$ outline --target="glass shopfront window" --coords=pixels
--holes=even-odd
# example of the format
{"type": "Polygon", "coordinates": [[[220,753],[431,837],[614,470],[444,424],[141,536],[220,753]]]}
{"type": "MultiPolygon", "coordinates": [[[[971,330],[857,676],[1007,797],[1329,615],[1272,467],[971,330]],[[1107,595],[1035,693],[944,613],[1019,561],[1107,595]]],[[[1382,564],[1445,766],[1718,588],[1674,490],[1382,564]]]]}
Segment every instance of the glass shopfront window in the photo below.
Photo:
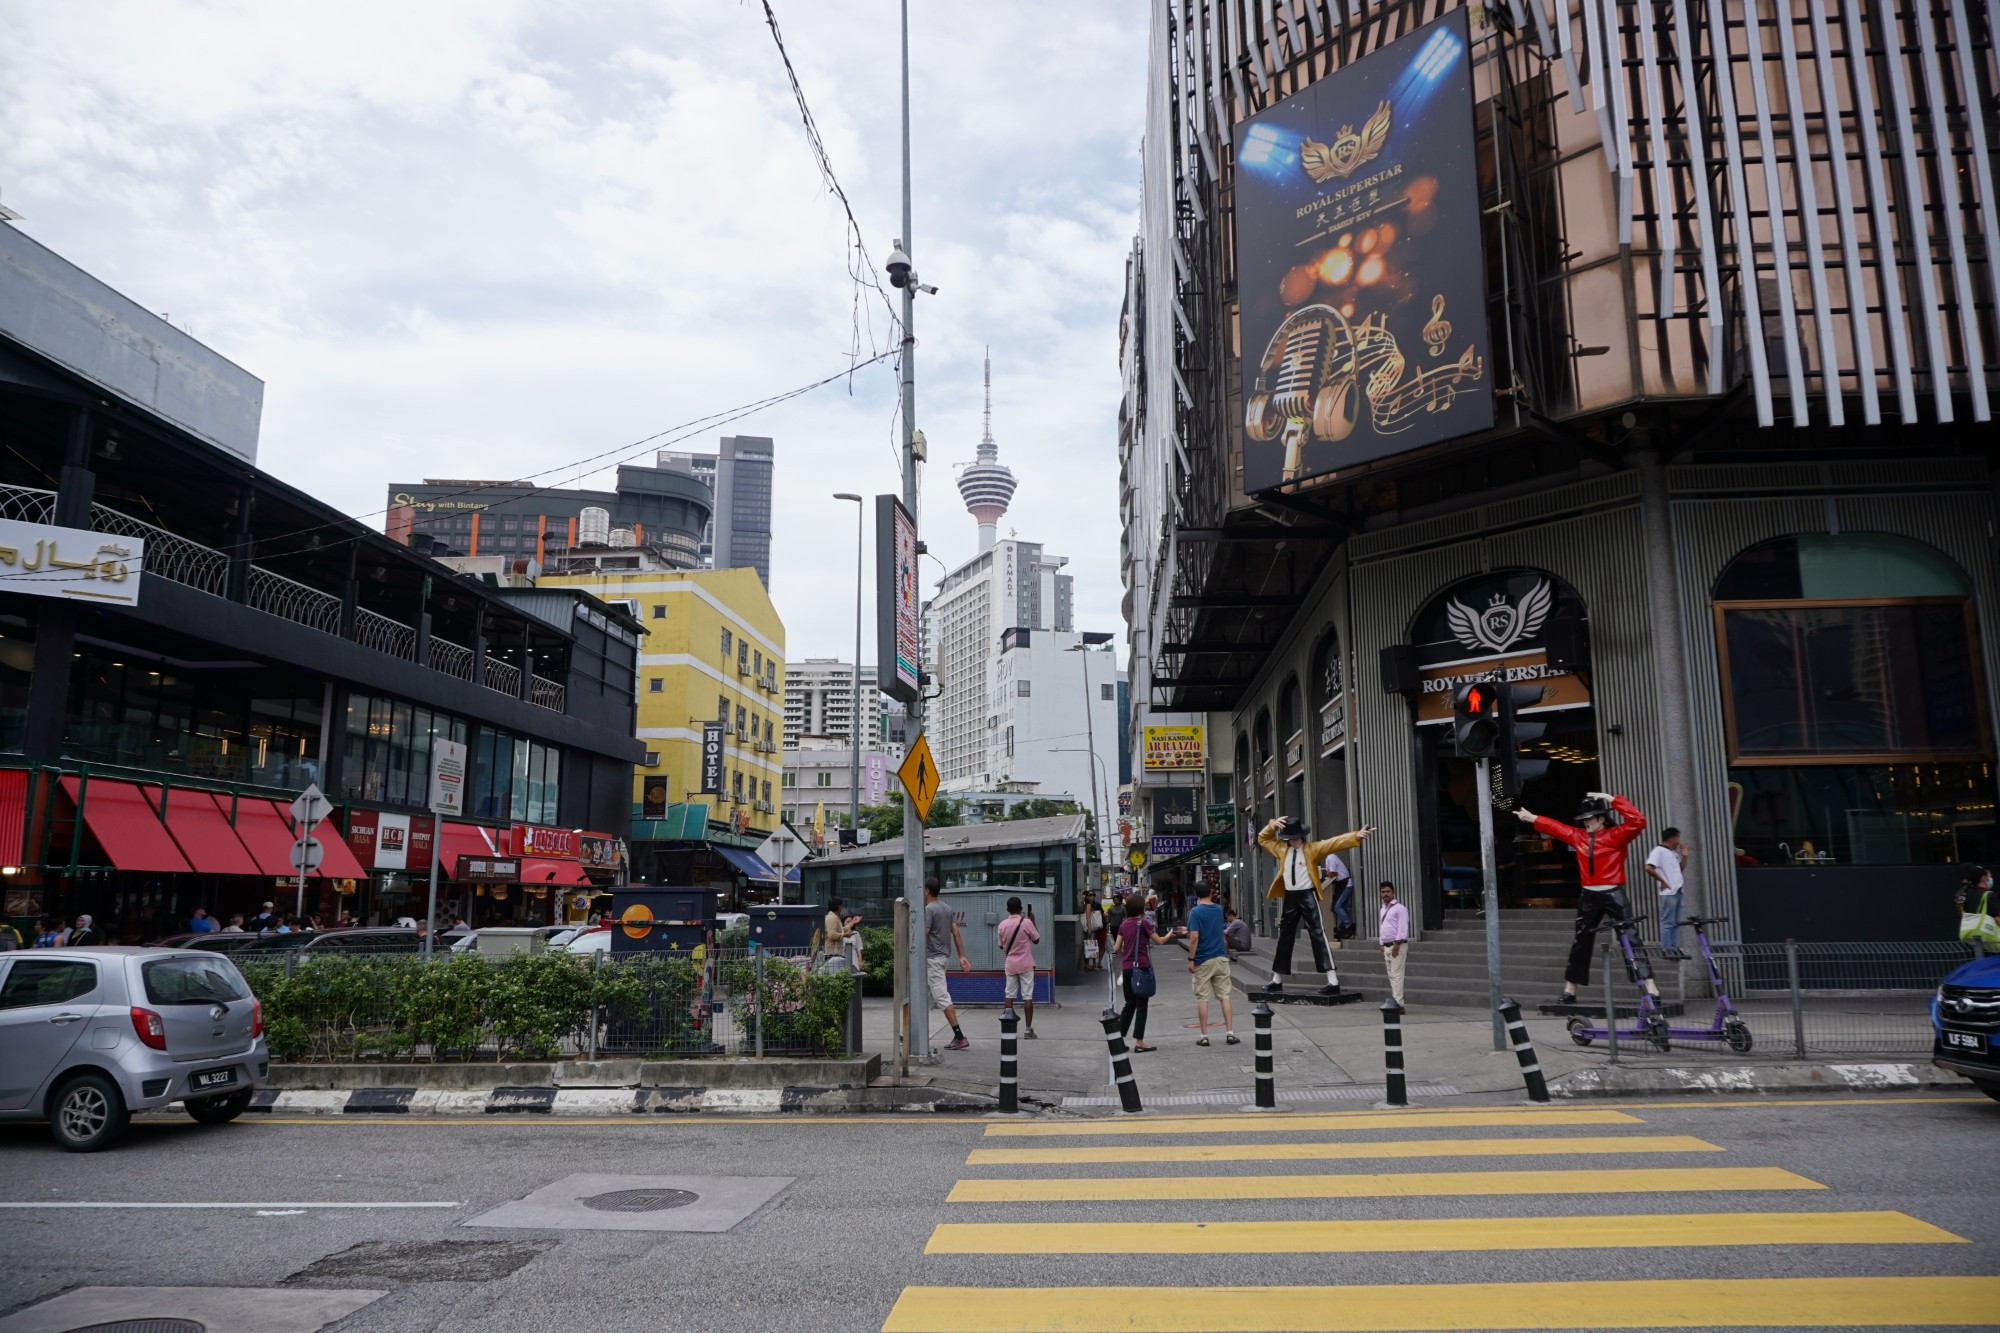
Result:
{"type": "Polygon", "coordinates": [[[339,795],[342,800],[418,808],[428,806],[430,757],[434,740],[467,741],[467,721],[386,697],[354,693],[349,696],[343,732],[344,744],[339,795]]]}
{"type": "Polygon", "coordinates": [[[1993,747],[1969,590],[1961,571],[1937,552],[1912,541],[1872,533],[1843,536],[1804,535],[1771,541],[1738,555],[1716,583],[1713,602],[1727,742],[1736,859],[1740,865],[1947,865],[1996,855],[1993,747]]]}
{"type": "Polygon", "coordinates": [[[483,729],[473,750],[472,811],[476,817],[522,823],[556,824],[559,804],[561,750],[497,730],[483,729]]]}

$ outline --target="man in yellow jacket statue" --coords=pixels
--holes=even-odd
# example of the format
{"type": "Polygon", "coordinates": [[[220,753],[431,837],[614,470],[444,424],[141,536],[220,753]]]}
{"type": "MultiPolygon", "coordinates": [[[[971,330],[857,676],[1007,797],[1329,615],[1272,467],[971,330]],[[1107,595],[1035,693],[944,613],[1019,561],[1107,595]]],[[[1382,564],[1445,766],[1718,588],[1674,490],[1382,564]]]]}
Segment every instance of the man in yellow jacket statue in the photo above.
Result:
{"type": "Polygon", "coordinates": [[[1266,897],[1283,900],[1283,911],[1273,965],[1273,978],[1266,993],[1283,994],[1284,982],[1291,974],[1291,959],[1298,932],[1302,924],[1312,944],[1315,966],[1327,978],[1318,995],[1331,998],[1341,993],[1323,922],[1321,900],[1325,893],[1320,866],[1328,855],[1354,848],[1375,831],[1373,825],[1318,841],[1310,841],[1305,824],[1293,815],[1271,820],[1258,834],[1258,845],[1278,862],[1278,869],[1266,897]]]}

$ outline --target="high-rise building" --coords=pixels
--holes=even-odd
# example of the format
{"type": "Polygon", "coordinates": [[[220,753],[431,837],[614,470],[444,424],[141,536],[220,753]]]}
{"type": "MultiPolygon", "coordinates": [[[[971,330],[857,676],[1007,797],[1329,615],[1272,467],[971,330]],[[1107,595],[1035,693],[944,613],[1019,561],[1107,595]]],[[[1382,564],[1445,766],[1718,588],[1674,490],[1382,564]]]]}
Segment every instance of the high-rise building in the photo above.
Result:
{"type": "MultiPolygon", "coordinates": [[[[834,659],[815,658],[786,664],[784,744],[788,750],[798,749],[802,741],[837,739],[845,743],[853,729],[852,706],[854,674],[853,663],[834,659]]],[[[863,664],[861,671],[864,716],[860,727],[863,751],[880,748],[897,741],[903,716],[903,707],[874,688],[875,666],[863,664]]]]}
{"type": "Polygon", "coordinates": [[[774,455],[774,443],[769,437],[721,437],[717,454],[661,450],[656,457],[660,468],[689,473],[710,483],[714,496],[713,518],[702,535],[702,552],[707,563],[715,569],[751,567],[769,589],[774,455]]]}
{"type": "Polygon", "coordinates": [[[620,546],[646,549],[651,558],[676,569],[701,567],[701,537],[715,508],[711,485],[686,470],[626,465],[618,468],[615,491],[543,487],[522,481],[427,479],[420,483],[393,483],[389,486],[385,533],[392,540],[438,557],[497,556],[549,566],[555,553],[585,544],[580,528],[587,510],[603,510],[612,539],[620,546]]]}

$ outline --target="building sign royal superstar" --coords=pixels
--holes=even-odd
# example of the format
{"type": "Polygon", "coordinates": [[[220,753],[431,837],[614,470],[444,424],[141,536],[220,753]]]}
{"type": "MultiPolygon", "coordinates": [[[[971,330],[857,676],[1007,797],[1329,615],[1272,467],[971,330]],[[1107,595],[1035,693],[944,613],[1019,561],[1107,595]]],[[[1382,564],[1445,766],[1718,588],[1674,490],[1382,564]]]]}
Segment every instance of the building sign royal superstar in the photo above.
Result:
{"type": "Polygon", "coordinates": [[[1421,674],[1416,720],[1418,725],[1443,724],[1451,719],[1453,698],[1460,685],[1501,675],[1509,682],[1541,685],[1541,701],[1523,708],[1523,712],[1546,712],[1590,706],[1588,681],[1571,670],[1548,665],[1546,642],[1549,627],[1559,621],[1584,619],[1584,605],[1568,587],[1544,573],[1530,570],[1492,573],[1464,581],[1433,600],[1417,620],[1413,638],[1421,674]]]}

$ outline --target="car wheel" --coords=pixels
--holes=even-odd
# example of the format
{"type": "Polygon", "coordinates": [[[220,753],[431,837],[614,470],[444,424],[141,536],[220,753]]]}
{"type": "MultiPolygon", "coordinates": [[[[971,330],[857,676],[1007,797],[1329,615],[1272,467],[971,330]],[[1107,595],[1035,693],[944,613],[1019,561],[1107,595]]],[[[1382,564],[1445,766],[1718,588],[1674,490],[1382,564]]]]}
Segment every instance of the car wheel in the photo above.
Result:
{"type": "Polygon", "coordinates": [[[59,1089],[51,1103],[52,1134],[58,1144],[66,1150],[74,1152],[92,1152],[111,1146],[123,1133],[129,1122],[129,1113],[121,1093],[113,1081],[101,1074],[85,1073],[71,1079],[59,1089]]]}
{"type": "Polygon", "coordinates": [[[1988,1083],[1981,1083],[1975,1085],[1984,1095],[1996,1101],[2000,1101],[2000,1084],[1988,1083]]]}
{"type": "Polygon", "coordinates": [[[217,1097],[186,1101],[184,1105],[189,1115],[198,1122],[205,1124],[222,1124],[230,1122],[239,1116],[249,1107],[254,1095],[254,1089],[244,1089],[237,1092],[217,1097]]]}

